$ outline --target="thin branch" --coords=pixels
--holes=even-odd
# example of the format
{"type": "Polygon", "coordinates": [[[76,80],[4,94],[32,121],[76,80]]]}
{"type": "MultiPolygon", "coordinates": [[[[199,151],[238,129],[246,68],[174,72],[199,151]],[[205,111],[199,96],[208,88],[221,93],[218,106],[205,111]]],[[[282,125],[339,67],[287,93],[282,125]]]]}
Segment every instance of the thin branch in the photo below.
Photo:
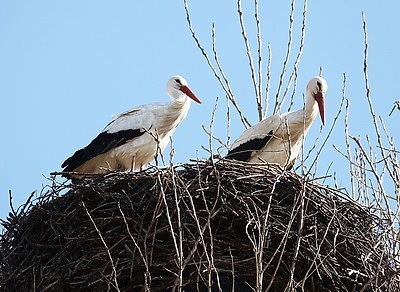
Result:
{"type": "Polygon", "coordinates": [[[211,161],[213,161],[213,149],[212,145],[213,135],[213,127],[216,113],[218,105],[218,98],[217,96],[215,103],[215,105],[213,110],[211,119],[209,127],[209,149],[211,156],[211,161]]]}
{"type": "MultiPolygon", "coordinates": [[[[293,80],[294,79],[295,86],[294,87],[291,99],[291,103],[293,103],[293,99],[296,89],[296,82],[298,75],[298,66],[304,49],[305,35],[306,31],[307,9],[307,0],[304,0],[303,11],[303,16],[301,34],[299,50],[295,61],[293,67],[293,71],[290,77],[284,93],[281,101],[280,102],[279,107],[280,109],[285,100],[290,87],[293,80]]],[[[289,109],[290,111],[290,106],[289,109]]]]}
{"type": "Polygon", "coordinates": [[[259,100],[258,107],[259,105],[258,111],[261,112],[260,120],[263,120],[262,97],[263,79],[262,68],[262,40],[260,22],[258,10],[259,9],[258,0],[255,0],[255,17],[257,28],[257,33],[258,53],[258,81],[259,89],[258,87],[259,100]]]}
{"type": "Polygon", "coordinates": [[[118,208],[121,214],[127,231],[132,241],[139,252],[140,257],[142,260],[145,267],[145,276],[144,281],[145,279],[144,291],[152,291],[150,290],[151,282],[151,276],[148,265],[148,262],[145,257],[140,247],[137,242],[134,238],[129,228],[128,221],[127,223],[126,217],[123,211],[122,212],[120,201],[118,201],[118,208]]]}
{"type": "Polygon", "coordinates": [[[242,122],[246,128],[250,126],[251,126],[249,122],[247,120],[243,115],[241,109],[240,109],[232,90],[228,79],[225,74],[219,60],[218,53],[216,47],[216,39],[215,34],[216,36],[215,29],[215,23],[213,23],[212,26],[212,49],[214,57],[214,59],[219,71],[221,74],[222,78],[225,83],[228,90],[228,92],[225,90],[226,93],[228,98],[232,103],[235,107],[238,112],[240,117],[242,120],[242,122]]]}
{"type": "Polygon", "coordinates": [[[395,191],[398,197],[400,194],[400,169],[399,164],[397,158],[397,153],[400,153],[399,151],[396,151],[396,148],[394,144],[394,139],[390,137],[383,120],[381,116],[380,119],[383,129],[385,133],[390,146],[390,149],[382,149],[388,152],[388,158],[390,158],[390,162],[391,162],[395,179],[394,178],[393,182],[395,186],[395,191]]]}
{"type": "Polygon", "coordinates": [[[306,214],[305,199],[305,193],[306,181],[304,180],[301,187],[301,191],[299,195],[300,204],[299,209],[299,221],[297,231],[297,238],[291,265],[290,272],[290,278],[287,285],[285,289],[285,291],[293,291],[293,282],[295,282],[294,277],[295,270],[299,254],[302,238],[303,240],[302,232],[303,234],[304,223],[306,214]]]}
{"type": "Polygon", "coordinates": [[[173,227],[168,204],[162,182],[160,174],[157,177],[159,185],[160,185],[160,190],[162,197],[163,202],[165,206],[166,215],[170,229],[171,235],[173,240],[175,252],[175,253],[178,258],[180,254],[178,245],[174,229],[173,227]]]}
{"type": "Polygon", "coordinates": [[[396,100],[394,103],[394,105],[390,113],[389,114],[390,117],[391,115],[397,106],[397,108],[400,112],[400,100],[396,100]]]}
{"type": "Polygon", "coordinates": [[[347,151],[347,155],[349,163],[350,172],[351,190],[352,197],[355,199],[355,190],[354,175],[353,160],[352,162],[351,147],[349,141],[349,125],[348,121],[349,111],[349,101],[346,97],[346,103],[345,118],[344,122],[345,138],[346,147],[347,151]]]}
{"type": "Polygon", "coordinates": [[[176,209],[176,215],[178,228],[179,240],[179,254],[175,255],[178,257],[178,266],[179,272],[177,282],[179,283],[178,290],[180,292],[183,286],[183,269],[184,269],[183,265],[184,261],[183,244],[183,231],[181,219],[180,199],[178,196],[178,188],[176,183],[175,172],[174,168],[172,166],[171,168],[171,179],[173,187],[174,198],[176,209]]]}
{"type": "Polygon", "coordinates": [[[227,113],[227,145],[227,149],[229,149],[231,145],[231,122],[230,105],[229,100],[230,99],[226,98],[227,113]]]}
{"type": "Polygon", "coordinates": [[[283,81],[286,71],[287,66],[290,56],[291,49],[292,43],[293,28],[294,20],[295,4],[295,0],[291,0],[291,13],[289,19],[289,29],[288,34],[289,32],[288,40],[286,56],[284,61],[282,71],[280,75],[279,83],[278,88],[275,99],[275,105],[274,109],[273,114],[276,114],[280,112],[279,98],[282,87],[283,81]]]}
{"type": "Polygon", "coordinates": [[[13,202],[11,201],[13,201],[12,192],[13,191],[9,190],[9,205],[11,209],[13,215],[15,216],[17,213],[16,214],[15,210],[13,206],[13,202]]]}
{"type": "MultiPolygon", "coordinates": [[[[250,45],[248,39],[245,25],[243,17],[243,12],[241,4],[242,0],[238,0],[237,3],[237,10],[241,27],[242,35],[245,43],[247,55],[249,60],[249,66],[251,71],[251,75],[255,92],[257,106],[259,118],[260,122],[262,119],[262,101],[261,92],[257,79],[255,71],[254,63],[251,51],[250,45]]],[[[258,27],[257,28],[259,34],[259,21],[258,23],[258,27]]],[[[261,45],[259,42],[259,47],[260,49],[261,45]]],[[[256,11],[256,16],[258,15],[256,11]]],[[[259,57],[260,55],[260,50],[259,52],[259,57]]],[[[256,6],[256,10],[257,12],[257,8],[256,6]]],[[[259,67],[259,71],[261,70],[259,67]]]]}
{"type": "Polygon", "coordinates": [[[267,84],[265,90],[265,107],[264,114],[263,118],[265,118],[267,114],[268,110],[269,102],[269,95],[271,80],[271,72],[272,54],[272,50],[271,45],[272,44],[268,43],[268,55],[267,74],[267,84]]]}
{"type": "MultiPolygon", "coordinates": [[[[199,40],[196,35],[191,22],[187,0],[183,0],[184,2],[186,17],[187,21],[192,37],[195,41],[202,54],[206,60],[208,65],[213,72],[215,77],[219,82],[222,88],[225,92],[237,111],[244,126],[247,128],[251,125],[243,114],[241,110],[229,85],[228,80],[225,75],[221,71],[222,78],[218,73],[211,61],[211,60],[205,50],[202,46],[199,40]]],[[[214,47],[215,41],[213,36],[213,48],[214,47]]],[[[218,61],[217,65],[221,68],[218,61]]],[[[214,36],[214,25],[213,27],[213,34],[214,36]]],[[[215,54],[213,55],[217,58],[215,54]]]]}
{"type": "Polygon", "coordinates": [[[116,268],[114,264],[113,258],[112,258],[110,250],[107,245],[102,235],[100,230],[98,229],[96,224],[87,208],[86,207],[85,203],[82,201],[81,202],[83,207],[93,225],[99,237],[103,244],[109,258],[113,272],[112,274],[115,287],[117,291],[120,291],[118,284],[117,277],[117,273],[116,268]]]}
{"type": "MultiPolygon", "coordinates": [[[[368,77],[368,41],[367,26],[364,13],[363,11],[362,14],[363,27],[364,35],[364,39],[365,43],[364,52],[364,68],[363,68],[365,80],[366,95],[375,128],[375,132],[377,136],[377,140],[380,147],[382,157],[385,157],[383,149],[383,145],[378,124],[371,97],[370,92],[368,77]]],[[[388,172],[394,181],[395,177],[388,164],[386,160],[384,160],[385,165],[388,172]]]]}

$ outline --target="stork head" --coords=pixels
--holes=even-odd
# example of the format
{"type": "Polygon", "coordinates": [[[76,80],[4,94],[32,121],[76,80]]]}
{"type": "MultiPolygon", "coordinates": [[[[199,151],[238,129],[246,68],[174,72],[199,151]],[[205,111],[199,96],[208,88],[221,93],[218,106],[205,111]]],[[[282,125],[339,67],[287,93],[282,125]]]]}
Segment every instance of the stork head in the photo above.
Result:
{"type": "Polygon", "coordinates": [[[325,105],[324,100],[325,94],[328,88],[327,82],[323,78],[318,76],[319,77],[315,77],[310,80],[307,86],[307,97],[309,98],[313,98],[317,102],[322,122],[323,126],[325,123],[325,105]]]}
{"type": "Polygon", "coordinates": [[[167,84],[166,89],[169,96],[175,100],[183,99],[181,98],[183,97],[188,97],[200,104],[201,104],[201,102],[192,92],[189,88],[187,82],[182,76],[177,75],[170,78],[167,84]]]}

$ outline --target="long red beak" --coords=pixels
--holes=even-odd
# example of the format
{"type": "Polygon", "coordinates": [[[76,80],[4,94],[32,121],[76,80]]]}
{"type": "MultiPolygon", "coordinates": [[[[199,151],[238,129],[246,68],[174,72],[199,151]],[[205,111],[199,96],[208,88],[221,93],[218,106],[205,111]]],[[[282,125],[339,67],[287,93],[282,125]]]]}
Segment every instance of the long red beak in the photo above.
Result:
{"type": "Polygon", "coordinates": [[[201,104],[201,102],[192,92],[187,86],[182,86],[181,85],[180,90],[188,96],[193,100],[200,104],[201,104]]]}
{"type": "Polygon", "coordinates": [[[324,95],[321,93],[316,93],[314,96],[315,100],[316,100],[318,105],[321,118],[323,126],[324,124],[325,126],[325,110],[324,99],[324,95]]]}

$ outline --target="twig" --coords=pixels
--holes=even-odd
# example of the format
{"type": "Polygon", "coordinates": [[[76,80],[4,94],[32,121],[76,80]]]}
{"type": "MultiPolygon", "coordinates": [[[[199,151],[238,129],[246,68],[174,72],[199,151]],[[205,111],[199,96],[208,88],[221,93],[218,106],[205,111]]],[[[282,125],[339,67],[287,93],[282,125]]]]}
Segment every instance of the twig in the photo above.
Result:
{"type": "MultiPolygon", "coordinates": [[[[245,117],[242,112],[240,108],[230,87],[228,80],[221,69],[222,79],[213,65],[209,57],[196,35],[191,22],[187,0],[183,0],[185,8],[186,18],[192,37],[195,41],[202,54],[206,60],[208,65],[213,72],[215,77],[219,82],[221,86],[226,93],[229,99],[232,103],[237,111],[240,117],[243,124],[246,128],[252,126],[245,117]]],[[[215,41],[213,37],[213,47],[215,47],[215,41]]],[[[215,28],[213,25],[213,35],[215,34],[214,32],[215,28]]],[[[221,68],[218,61],[217,63],[218,67],[221,68]]],[[[215,59],[217,57],[214,52],[215,59]]]]}
{"type": "Polygon", "coordinates": [[[111,265],[113,271],[112,275],[115,287],[117,291],[120,291],[118,284],[117,277],[117,273],[116,268],[114,264],[113,258],[112,258],[110,250],[107,245],[99,229],[98,229],[96,224],[85,205],[84,201],[81,201],[81,203],[85,211],[93,225],[96,231],[99,236],[100,240],[101,240],[108,255],[111,265]]]}
{"type": "MultiPolygon", "coordinates": [[[[293,67],[293,71],[290,76],[289,80],[282,98],[279,104],[280,109],[285,100],[290,87],[292,82],[294,82],[294,88],[291,97],[291,105],[293,104],[293,100],[296,90],[296,83],[298,75],[298,66],[303,52],[305,39],[306,26],[307,6],[307,0],[304,0],[303,9],[303,16],[301,33],[299,50],[295,61],[293,67]]],[[[289,109],[289,111],[291,107],[290,105],[289,109]]]]}
{"type": "Polygon", "coordinates": [[[226,98],[226,102],[227,112],[226,111],[227,119],[227,144],[226,142],[227,147],[225,148],[229,149],[231,145],[231,118],[230,105],[229,100],[230,99],[226,98]]]}
{"type": "Polygon", "coordinates": [[[15,217],[16,213],[13,206],[12,197],[12,192],[13,191],[9,190],[9,205],[11,209],[13,215],[14,215],[15,217]]]}
{"type": "Polygon", "coordinates": [[[286,55],[285,59],[283,63],[282,71],[280,75],[279,83],[278,88],[275,99],[275,105],[274,109],[273,114],[278,114],[280,111],[280,107],[279,98],[282,87],[283,81],[286,71],[287,66],[290,56],[291,49],[292,43],[293,25],[294,21],[295,3],[295,0],[291,0],[291,13],[289,19],[288,41],[286,55]]]}
{"type": "Polygon", "coordinates": [[[396,107],[397,107],[397,108],[400,112],[400,100],[396,100],[394,103],[394,105],[392,109],[389,114],[390,117],[391,115],[396,107]]]}
{"type": "MultiPolygon", "coordinates": [[[[222,78],[226,85],[227,90],[224,89],[225,93],[228,98],[232,103],[237,111],[245,128],[249,127],[251,125],[243,114],[237,102],[232,90],[230,86],[230,83],[224,72],[219,60],[218,55],[217,49],[216,48],[215,27],[215,23],[213,23],[212,26],[212,48],[215,62],[216,62],[218,69],[221,74],[222,78]]],[[[219,80],[221,85],[222,85],[220,79],[219,80]]]]}
{"type": "MultiPolygon", "coordinates": [[[[241,27],[242,35],[245,43],[247,55],[249,60],[249,66],[251,71],[251,75],[255,92],[257,108],[258,110],[259,119],[261,122],[262,118],[262,101],[261,94],[255,71],[254,63],[252,55],[251,50],[246,31],[246,29],[243,18],[243,13],[241,4],[242,0],[238,0],[237,3],[237,10],[241,27]]],[[[261,46],[260,42],[258,46],[261,46]]],[[[257,12],[257,7],[256,10],[257,12]]]]}
{"type": "Polygon", "coordinates": [[[354,174],[353,162],[352,160],[351,149],[349,141],[349,125],[348,121],[349,111],[349,101],[346,97],[346,106],[344,124],[345,136],[345,140],[347,152],[347,155],[349,163],[350,173],[351,191],[352,197],[355,198],[355,193],[354,174]]]}
{"type": "Polygon", "coordinates": [[[129,226],[125,215],[121,207],[120,201],[118,201],[118,208],[121,214],[127,231],[132,241],[137,249],[145,267],[145,277],[144,290],[147,291],[152,291],[150,290],[151,284],[151,275],[149,269],[148,262],[145,257],[140,247],[137,242],[134,238],[129,228],[129,226]]]}
{"type": "MultiPolygon", "coordinates": [[[[368,78],[368,41],[367,24],[365,18],[364,12],[362,12],[362,16],[364,36],[365,45],[364,50],[364,65],[363,69],[365,81],[366,95],[374,125],[378,143],[380,147],[382,157],[385,157],[383,150],[383,145],[377,120],[374,108],[371,97],[368,78]]],[[[392,179],[395,180],[395,177],[389,166],[387,161],[385,159],[384,161],[385,165],[388,172],[392,179]]]]}
{"type": "Polygon", "coordinates": [[[211,155],[211,159],[212,161],[213,153],[212,141],[213,139],[213,127],[216,113],[218,104],[218,98],[217,96],[215,103],[214,109],[213,110],[211,119],[209,127],[209,150],[211,155]]]}
{"type": "MultiPolygon", "coordinates": [[[[183,265],[184,261],[183,244],[183,231],[181,219],[180,199],[178,196],[178,188],[176,183],[175,172],[174,168],[172,167],[170,168],[173,188],[174,198],[176,209],[176,218],[178,227],[179,241],[179,254],[176,254],[176,255],[178,259],[178,277],[177,282],[179,283],[178,290],[179,291],[181,291],[183,286],[183,272],[184,268],[183,265]]],[[[167,204],[165,208],[168,208],[167,204]]],[[[175,232],[172,229],[171,232],[175,232]]]]}
{"type": "Polygon", "coordinates": [[[178,246],[178,245],[174,229],[172,223],[172,221],[169,210],[169,206],[167,202],[167,201],[160,174],[157,177],[160,188],[161,195],[165,206],[166,216],[167,217],[170,230],[171,236],[173,240],[174,245],[175,253],[178,258],[178,263],[182,262],[181,261],[180,256],[180,249],[178,246]]]}
{"type": "Polygon", "coordinates": [[[307,181],[303,180],[300,193],[299,196],[299,205],[300,203],[299,212],[299,217],[300,215],[297,231],[297,238],[295,246],[294,253],[292,260],[292,263],[290,269],[290,277],[287,285],[285,291],[292,291],[294,287],[294,274],[299,254],[301,243],[303,236],[303,232],[305,216],[306,211],[305,208],[305,192],[306,182],[307,181]]]}
{"type": "Polygon", "coordinates": [[[259,84],[258,90],[259,98],[257,101],[258,108],[259,114],[261,111],[261,115],[259,117],[260,121],[262,120],[265,113],[263,113],[262,100],[263,77],[262,70],[262,39],[260,23],[259,15],[258,8],[259,10],[258,0],[255,0],[254,3],[255,8],[255,12],[254,16],[256,21],[257,31],[258,54],[258,86],[259,84]]]}
{"type": "MultiPolygon", "coordinates": [[[[211,137],[224,147],[225,149],[229,149],[229,148],[228,144],[227,144],[219,138],[215,136],[214,135],[212,132],[203,125],[202,124],[202,129],[203,129],[205,133],[211,137]]],[[[201,147],[211,154],[214,151],[211,151],[211,153],[209,148],[201,147]]]]}
{"type": "Polygon", "coordinates": [[[265,118],[267,114],[268,110],[269,102],[269,96],[271,80],[271,72],[272,54],[272,50],[271,45],[272,44],[268,43],[268,55],[267,74],[267,82],[265,90],[265,108],[263,118],[265,118]]]}
{"type": "MultiPolygon", "coordinates": [[[[375,179],[378,184],[379,188],[379,194],[385,195],[385,191],[382,180],[378,173],[376,168],[370,157],[363,147],[359,139],[355,138],[357,137],[350,136],[350,137],[357,145],[363,156],[367,162],[373,175],[374,175],[375,179]]],[[[390,208],[390,205],[387,200],[387,196],[383,196],[386,202],[386,208],[390,208]]],[[[391,218],[386,218],[391,221],[392,221],[391,218]]]]}

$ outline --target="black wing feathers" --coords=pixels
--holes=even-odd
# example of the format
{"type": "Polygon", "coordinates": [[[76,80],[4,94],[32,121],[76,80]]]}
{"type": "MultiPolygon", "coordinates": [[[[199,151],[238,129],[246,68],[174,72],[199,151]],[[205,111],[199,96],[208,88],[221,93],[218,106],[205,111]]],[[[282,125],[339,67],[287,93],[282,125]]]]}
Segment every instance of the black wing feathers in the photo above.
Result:
{"type": "Polygon", "coordinates": [[[226,156],[226,158],[241,161],[246,161],[251,157],[251,153],[254,151],[258,151],[262,149],[270,140],[273,135],[273,131],[271,130],[265,137],[261,138],[255,138],[248,141],[242,144],[235,148],[230,150],[226,156]]]}
{"type": "Polygon", "coordinates": [[[129,130],[124,130],[113,133],[103,132],[98,135],[89,145],[75,152],[71,157],[64,161],[61,167],[65,167],[63,171],[68,172],[72,171],[87,161],[112,149],[122,145],[126,143],[127,141],[140,136],[146,132],[139,129],[127,129],[129,130]]]}

